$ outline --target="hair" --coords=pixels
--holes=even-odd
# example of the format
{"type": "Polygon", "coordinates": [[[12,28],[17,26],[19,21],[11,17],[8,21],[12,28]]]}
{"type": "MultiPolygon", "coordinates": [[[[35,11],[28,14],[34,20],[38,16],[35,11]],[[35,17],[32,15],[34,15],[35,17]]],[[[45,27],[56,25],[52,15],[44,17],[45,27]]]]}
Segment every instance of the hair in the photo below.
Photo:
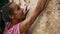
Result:
{"type": "Polygon", "coordinates": [[[0,23],[0,31],[1,29],[0,34],[3,34],[5,27],[5,23],[1,17],[0,20],[1,18],[0,23]]]}
{"type": "Polygon", "coordinates": [[[5,23],[2,18],[2,14],[0,10],[0,34],[3,34],[3,32],[5,28],[5,23]]]}
{"type": "Polygon", "coordinates": [[[1,11],[2,15],[2,20],[3,18],[4,22],[10,22],[11,20],[9,17],[9,15],[11,15],[13,11],[9,6],[10,5],[13,3],[8,3],[8,4],[3,7],[2,7],[1,11]]]}
{"type": "Polygon", "coordinates": [[[13,10],[8,6],[12,4],[13,3],[9,3],[5,5],[5,7],[4,5],[0,11],[0,27],[1,31],[0,34],[3,34],[5,28],[5,24],[6,22],[10,22],[11,20],[9,17],[9,15],[11,15],[13,10]]]}

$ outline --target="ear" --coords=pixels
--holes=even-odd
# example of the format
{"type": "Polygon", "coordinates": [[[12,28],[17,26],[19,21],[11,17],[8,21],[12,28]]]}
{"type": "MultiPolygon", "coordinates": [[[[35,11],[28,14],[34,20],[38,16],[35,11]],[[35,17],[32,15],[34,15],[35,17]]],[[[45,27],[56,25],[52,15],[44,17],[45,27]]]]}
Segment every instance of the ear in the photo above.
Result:
{"type": "Polygon", "coordinates": [[[14,15],[9,15],[10,20],[11,19],[14,19],[14,15]]]}

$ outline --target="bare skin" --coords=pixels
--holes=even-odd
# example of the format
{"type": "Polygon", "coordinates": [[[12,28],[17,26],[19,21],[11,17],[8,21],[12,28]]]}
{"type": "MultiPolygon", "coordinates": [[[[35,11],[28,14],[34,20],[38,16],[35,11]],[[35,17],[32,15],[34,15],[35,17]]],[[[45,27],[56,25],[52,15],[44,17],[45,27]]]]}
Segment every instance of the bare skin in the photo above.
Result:
{"type": "Polygon", "coordinates": [[[41,10],[42,10],[45,4],[46,0],[38,0],[38,2],[36,8],[34,9],[34,11],[32,11],[26,19],[24,19],[25,18],[25,15],[26,13],[25,14],[22,8],[19,8],[19,9],[17,8],[19,6],[14,3],[12,3],[9,7],[11,7],[13,9],[13,14],[12,15],[9,15],[10,18],[12,19],[11,25],[10,25],[10,29],[13,25],[15,25],[15,24],[20,23],[20,32],[21,32],[21,34],[23,34],[23,32],[26,32],[29,28],[34,22],[37,17],[42,12],[41,10]],[[23,19],[24,19],[24,20],[23,19]]]}

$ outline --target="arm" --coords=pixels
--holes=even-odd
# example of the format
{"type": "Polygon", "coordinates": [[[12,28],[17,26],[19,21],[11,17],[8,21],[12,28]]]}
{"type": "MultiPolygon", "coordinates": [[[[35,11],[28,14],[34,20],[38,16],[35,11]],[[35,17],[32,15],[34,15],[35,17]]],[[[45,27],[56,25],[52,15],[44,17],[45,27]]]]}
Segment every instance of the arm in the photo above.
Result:
{"type": "Polygon", "coordinates": [[[27,18],[22,22],[20,24],[20,31],[21,33],[27,30],[34,22],[37,17],[41,12],[41,11],[43,8],[45,4],[46,0],[38,0],[37,6],[36,6],[35,10],[30,13],[28,17],[29,18],[27,18]]]}

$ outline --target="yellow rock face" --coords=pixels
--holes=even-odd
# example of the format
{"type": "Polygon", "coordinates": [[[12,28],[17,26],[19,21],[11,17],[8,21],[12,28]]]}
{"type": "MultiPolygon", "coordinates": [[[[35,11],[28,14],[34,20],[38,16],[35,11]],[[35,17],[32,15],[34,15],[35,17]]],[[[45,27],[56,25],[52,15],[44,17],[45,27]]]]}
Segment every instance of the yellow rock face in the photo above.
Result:
{"type": "MultiPolygon", "coordinates": [[[[60,0],[50,0],[47,5],[46,8],[43,10],[43,12],[38,16],[38,18],[35,20],[34,24],[31,26],[31,28],[29,29],[29,34],[60,34],[60,0]]],[[[36,4],[37,0],[34,0],[33,3],[35,2],[35,4],[32,4],[33,7],[31,8],[30,12],[33,11],[34,9],[33,9],[36,4]],[[35,1],[36,1],[36,2],[35,1]]]]}

